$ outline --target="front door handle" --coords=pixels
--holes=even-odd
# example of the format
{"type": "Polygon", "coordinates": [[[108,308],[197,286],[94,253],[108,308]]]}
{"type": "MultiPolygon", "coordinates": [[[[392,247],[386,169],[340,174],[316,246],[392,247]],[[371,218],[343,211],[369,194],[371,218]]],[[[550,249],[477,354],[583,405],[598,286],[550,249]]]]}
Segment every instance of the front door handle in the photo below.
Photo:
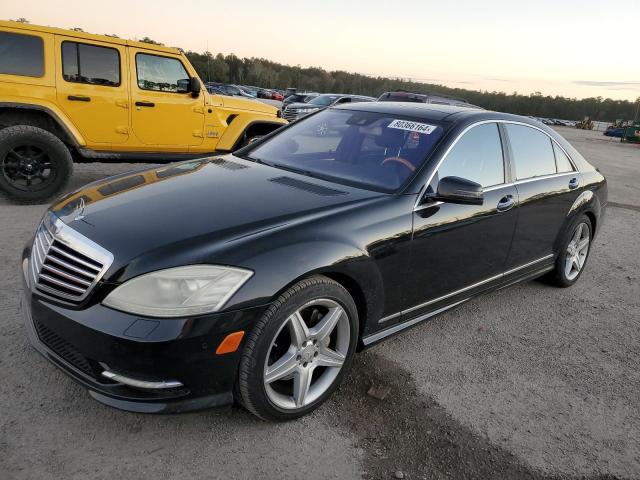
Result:
{"type": "Polygon", "coordinates": [[[568,185],[571,190],[575,189],[579,186],[579,182],[577,177],[573,177],[575,178],[571,178],[568,185]]]}
{"type": "Polygon", "coordinates": [[[143,107],[154,107],[156,103],[144,101],[136,101],[135,104],[136,106],[143,107]]]}
{"type": "Polygon", "coordinates": [[[91,98],[87,96],[82,96],[70,95],[67,97],[69,101],[73,101],[90,102],[91,100],[91,98]]]}
{"type": "Polygon", "coordinates": [[[500,212],[504,212],[509,210],[514,207],[515,203],[515,201],[512,195],[507,195],[500,199],[500,200],[498,204],[497,205],[497,210],[500,212]]]}

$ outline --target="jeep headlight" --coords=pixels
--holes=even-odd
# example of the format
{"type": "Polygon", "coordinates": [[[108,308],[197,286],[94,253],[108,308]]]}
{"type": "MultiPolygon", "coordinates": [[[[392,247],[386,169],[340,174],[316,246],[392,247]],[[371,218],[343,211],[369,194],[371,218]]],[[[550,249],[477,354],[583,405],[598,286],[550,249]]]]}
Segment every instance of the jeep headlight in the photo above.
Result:
{"type": "Polygon", "coordinates": [[[223,266],[201,265],[192,265],[161,270],[136,277],[124,283],[111,292],[102,302],[105,306],[130,313],[154,317],[181,317],[208,313],[218,311],[234,293],[252,276],[253,272],[243,269],[223,266]]]}

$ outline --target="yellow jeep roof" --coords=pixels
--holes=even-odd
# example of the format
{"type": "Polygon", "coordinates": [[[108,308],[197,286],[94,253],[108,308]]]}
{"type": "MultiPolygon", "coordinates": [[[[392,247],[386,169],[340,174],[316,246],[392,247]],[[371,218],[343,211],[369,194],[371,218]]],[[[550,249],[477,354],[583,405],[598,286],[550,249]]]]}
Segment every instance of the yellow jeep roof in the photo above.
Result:
{"type": "Polygon", "coordinates": [[[176,54],[180,54],[180,50],[176,48],[168,47],[112,37],[105,35],[100,35],[53,27],[34,25],[32,24],[0,20],[0,28],[4,27],[26,31],[47,33],[72,37],[114,44],[133,46],[133,47],[176,54]]]}

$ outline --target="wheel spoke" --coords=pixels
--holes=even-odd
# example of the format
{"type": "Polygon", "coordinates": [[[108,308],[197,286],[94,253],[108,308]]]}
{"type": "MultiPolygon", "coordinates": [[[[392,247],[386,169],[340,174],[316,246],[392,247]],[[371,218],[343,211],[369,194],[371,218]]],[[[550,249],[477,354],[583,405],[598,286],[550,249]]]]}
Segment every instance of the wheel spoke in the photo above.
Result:
{"type": "Polygon", "coordinates": [[[577,250],[580,251],[581,251],[587,247],[588,247],[589,243],[589,238],[585,238],[581,240],[580,240],[577,245],[577,250]]]}
{"type": "Polygon", "coordinates": [[[568,255],[567,255],[565,263],[565,274],[567,278],[571,278],[572,271],[573,267],[573,257],[568,255]]]}
{"type": "Polygon", "coordinates": [[[573,239],[576,244],[579,242],[582,237],[582,236],[584,225],[582,222],[581,224],[579,224],[574,235],[573,239]]]}
{"type": "Polygon", "coordinates": [[[573,266],[574,266],[576,271],[580,271],[581,267],[581,265],[578,256],[574,256],[572,259],[573,266]]]}
{"type": "Polygon", "coordinates": [[[309,368],[298,368],[294,376],[293,396],[296,407],[301,407],[305,405],[306,399],[310,389],[313,369],[309,368]]]}
{"type": "Polygon", "coordinates": [[[327,347],[324,347],[319,350],[318,356],[316,358],[316,363],[318,366],[335,367],[340,367],[344,364],[345,356],[341,353],[331,349],[327,347]]]}
{"type": "Polygon", "coordinates": [[[326,339],[332,333],[341,317],[345,312],[341,307],[337,307],[328,311],[320,320],[316,326],[310,330],[310,336],[319,341],[326,339]]]}
{"type": "Polygon", "coordinates": [[[297,311],[289,317],[290,332],[293,344],[299,348],[308,340],[309,336],[309,330],[305,322],[300,313],[300,311],[297,311]]]}
{"type": "Polygon", "coordinates": [[[270,366],[267,367],[265,373],[265,382],[269,383],[291,376],[295,371],[298,365],[296,358],[297,353],[295,349],[291,348],[279,359],[270,366]]]}

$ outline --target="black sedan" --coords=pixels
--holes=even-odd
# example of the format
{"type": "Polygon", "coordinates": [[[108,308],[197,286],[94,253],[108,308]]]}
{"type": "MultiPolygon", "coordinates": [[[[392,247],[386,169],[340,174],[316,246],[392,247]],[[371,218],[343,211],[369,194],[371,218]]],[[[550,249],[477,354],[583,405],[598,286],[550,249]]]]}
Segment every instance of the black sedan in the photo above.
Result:
{"type": "Polygon", "coordinates": [[[606,179],[555,131],[528,118],[461,107],[390,103],[358,103],[329,108],[290,125],[230,155],[189,161],[99,181],[63,198],[47,212],[22,257],[25,288],[24,310],[32,342],[51,362],[88,388],[93,398],[120,409],[144,412],[176,412],[239,402],[262,419],[288,420],[311,412],[330,396],[347,373],[355,352],[439,314],[485,292],[545,275],[548,281],[565,288],[575,283],[583,272],[607,202],[606,179]],[[319,124],[331,124],[328,134],[318,135],[319,124]]]}

